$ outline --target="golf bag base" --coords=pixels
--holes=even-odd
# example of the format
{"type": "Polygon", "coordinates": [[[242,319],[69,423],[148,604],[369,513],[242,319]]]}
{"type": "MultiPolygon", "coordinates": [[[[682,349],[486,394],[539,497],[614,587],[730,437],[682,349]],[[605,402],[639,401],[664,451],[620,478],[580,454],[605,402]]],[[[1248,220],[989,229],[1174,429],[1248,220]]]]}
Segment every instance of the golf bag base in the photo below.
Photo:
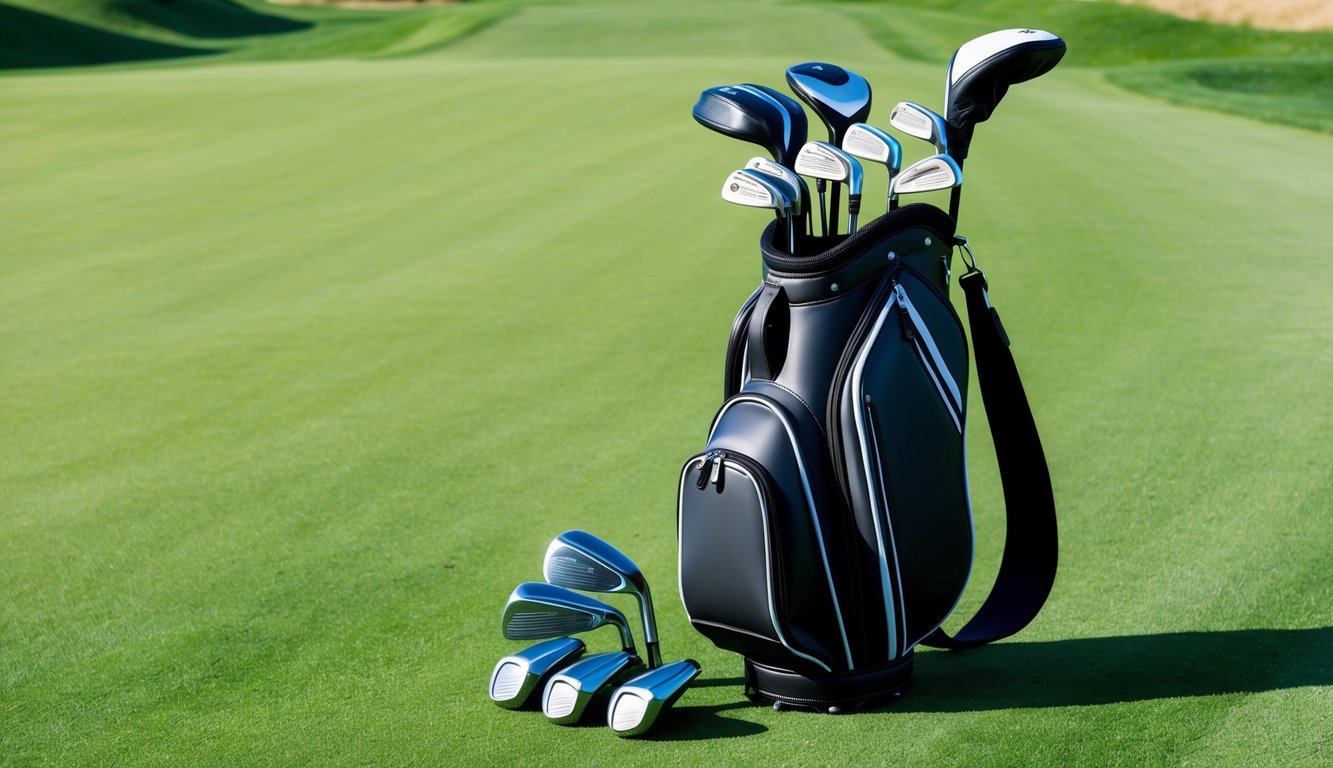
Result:
{"type": "Polygon", "coordinates": [[[784,706],[832,714],[847,710],[865,708],[902,694],[911,686],[914,657],[911,652],[886,666],[833,673],[802,673],[770,667],[747,659],[745,665],[745,695],[753,701],[771,700],[779,709],[784,706]]]}

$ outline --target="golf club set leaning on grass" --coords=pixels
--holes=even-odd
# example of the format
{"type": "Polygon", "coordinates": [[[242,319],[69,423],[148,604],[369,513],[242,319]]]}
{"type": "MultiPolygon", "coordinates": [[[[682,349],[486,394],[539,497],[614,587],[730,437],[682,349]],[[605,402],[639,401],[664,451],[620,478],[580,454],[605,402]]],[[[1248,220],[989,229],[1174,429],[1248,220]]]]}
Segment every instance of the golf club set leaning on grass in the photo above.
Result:
{"type": "Polygon", "coordinates": [[[543,641],[499,660],[492,673],[489,688],[491,699],[505,709],[520,709],[539,699],[542,710],[553,723],[572,725],[605,709],[607,723],[617,735],[629,737],[647,733],[662,712],[676,701],[701,670],[698,663],[688,659],[664,664],[661,659],[654,612],[648,584],[640,569],[623,553],[592,534],[575,530],[558,535],[549,545],[543,563],[544,582],[522,583],[513,591],[503,610],[501,624],[506,639],[543,641]],[[642,619],[646,666],[638,655],[628,620],[619,609],[574,590],[608,593],[628,592],[636,595],[642,619]],[[607,626],[618,629],[622,649],[584,656],[585,642],[570,636],[607,626]]]}
{"type": "Polygon", "coordinates": [[[800,102],[774,89],[749,83],[704,89],[692,114],[705,127],[769,150],[728,176],[721,192],[726,201],[778,212],[759,237],[764,277],[733,320],[725,361],[723,402],[713,419],[705,447],[683,464],[678,491],[679,586],[691,625],[718,646],[744,657],[744,694],[777,707],[837,712],[892,698],[911,685],[914,649],[919,645],[958,649],[977,646],[1012,635],[1037,616],[1055,580],[1058,544],[1051,482],[1034,419],[1004,331],[967,239],[956,234],[963,165],[977,123],[987,120],[1010,86],[1043,75],[1059,62],[1066,44],[1049,32],[1017,28],[984,35],[958,47],[948,68],[943,116],[920,104],[900,102],[890,111],[889,125],[930,145],[931,154],[901,170],[902,144],[869,122],[871,90],[864,77],[837,65],[812,61],[786,70],[788,87],[826,125],[829,141],[807,141],[807,119],[800,102]],[[1006,517],[1006,542],[995,584],[975,615],[952,635],[942,630],[971,574],[974,546],[965,442],[969,341],[999,467],[1006,517]],[[886,212],[861,227],[862,159],[885,166],[889,179],[886,212]],[[968,334],[949,297],[955,248],[968,268],[957,280],[966,298],[968,334]],[[951,189],[949,211],[926,203],[898,204],[901,196],[951,189]],[[840,187],[847,186],[847,227],[840,233],[840,187]],[[819,211],[814,211],[804,177],[814,178],[819,211]]]}

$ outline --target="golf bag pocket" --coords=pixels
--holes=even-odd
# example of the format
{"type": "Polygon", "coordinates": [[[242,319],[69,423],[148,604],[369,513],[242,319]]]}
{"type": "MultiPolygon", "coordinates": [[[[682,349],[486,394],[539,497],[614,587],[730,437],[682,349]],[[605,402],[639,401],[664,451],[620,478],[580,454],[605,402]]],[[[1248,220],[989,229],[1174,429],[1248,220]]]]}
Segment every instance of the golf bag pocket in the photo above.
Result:
{"type": "Polygon", "coordinates": [[[953,609],[968,580],[972,561],[973,538],[964,459],[964,412],[967,383],[967,349],[960,322],[945,298],[926,280],[906,269],[899,271],[888,300],[881,307],[869,334],[855,350],[839,399],[837,432],[841,443],[856,539],[872,550],[862,561],[876,564],[879,573],[865,580],[867,602],[883,605],[883,621],[867,621],[866,634],[872,660],[889,661],[902,657],[939,626],[953,609]]]}
{"type": "Polygon", "coordinates": [[[823,477],[812,478],[812,460],[802,452],[823,447],[800,440],[806,430],[770,382],[754,382],[725,403],[715,421],[706,450],[685,462],[680,479],[678,514],[680,592],[691,624],[716,645],[759,662],[790,669],[829,671],[848,668],[852,661],[840,611],[832,562],[824,546],[829,536],[825,505],[816,495],[823,477]]]}

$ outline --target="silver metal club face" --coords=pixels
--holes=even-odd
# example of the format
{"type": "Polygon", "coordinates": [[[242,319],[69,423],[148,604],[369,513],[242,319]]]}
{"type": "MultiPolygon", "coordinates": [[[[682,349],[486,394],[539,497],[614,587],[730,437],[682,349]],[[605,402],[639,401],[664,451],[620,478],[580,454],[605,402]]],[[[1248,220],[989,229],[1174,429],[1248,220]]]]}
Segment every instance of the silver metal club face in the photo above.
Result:
{"type": "Polygon", "coordinates": [[[895,199],[891,192],[892,183],[900,168],[902,156],[901,143],[881,129],[864,123],[856,123],[849,128],[843,140],[843,149],[851,155],[885,165],[888,173],[888,192],[886,209],[891,209],[895,199]]]}
{"type": "MultiPolygon", "coordinates": [[[[797,157],[794,168],[797,173],[819,179],[846,183],[849,188],[849,203],[848,208],[850,216],[849,231],[855,231],[863,180],[863,171],[859,162],[849,154],[827,142],[813,141],[803,146],[797,157]]],[[[830,230],[836,229],[830,225],[830,230]]]]}
{"type": "Polygon", "coordinates": [[[948,189],[959,186],[962,182],[962,173],[957,163],[949,155],[939,154],[918,161],[902,171],[896,179],[891,191],[893,195],[920,193],[948,189]]]}
{"type": "Polygon", "coordinates": [[[598,592],[615,593],[629,592],[637,597],[642,618],[646,652],[650,668],[661,665],[654,611],[648,584],[640,568],[629,558],[607,542],[587,532],[572,530],[560,534],[549,545],[543,563],[543,575],[549,583],[564,587],[598,592]]]}
{"type": "Polygon", "coordinates": [[[624,737],[638,736],[649,730],[657,720],[662,711],[674,704],[700,672],[700,665],[689,659],[668,664],[643,674],[626,682],[613,693],[608,709],[607,723],[617,735],[624,737]]]}
{"type": "Polygon", "coordinates": [[[564,637],[541,642],[515,654],[501,658],[493,670],[488,688],[490,697],[498,706],[508,709],[516,709],[524,706],[535,692],[543,690],[551,675],[577,660],[585,650],[585,644],[579,639],[564,637]]]}
{"type": "Polygon", "coordinates": [[[610,605],[562,587],[539,582],[525,582],[514,589],[502,613],[502,630],[506,638],[518,640],[546,639],[595,629],[610,624],[620,631],[623,650],[631,654],[635,652],[634,642],[625,615],[610,605]]]}
{"type": "Polygon", "coordinates": [[[927,141],[934,146],[938,154],[948,154],[948,127],[944,118],[930,109],[913,102],[899,102],[893,109],[890,116],[890,124],[897,129],[911,136],[927,141]]]}
{"type": "Polygon", "coordinates": [[[745,167],[732,172],[725,181],[721,190],[721,196],[725,201],[749,207],[766,208],[774,210],[786,218],[789,251],[794,250],[795,208],[799,208],[799,202],[789,197],[782,183],[755,170],[745,167]]]}
{"type": "Polygon", "coordinates": [[[627,676],[635,674],[644,668],[637,656],[621,651],[595,654],[583,658],[551,677],[543,693],[542,708],[547,717],[557,724],[574,724],[581,718],[589,703],[600,691],[612,688],[627,676]]]}

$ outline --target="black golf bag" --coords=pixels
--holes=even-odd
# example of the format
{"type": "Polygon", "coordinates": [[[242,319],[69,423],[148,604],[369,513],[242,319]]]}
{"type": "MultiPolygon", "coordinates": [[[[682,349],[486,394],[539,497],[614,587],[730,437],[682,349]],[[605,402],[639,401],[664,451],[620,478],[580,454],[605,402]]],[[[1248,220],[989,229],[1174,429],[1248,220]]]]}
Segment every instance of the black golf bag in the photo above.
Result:
{"type": "MultiPolygon", "coordinates": [[[[891,211],[818,255],[791,257],[781,228],[771,224],[760,239],[765,279],[737,314],[726,350],[725,401],[713,420],[706,447],[684,463],[678,493],[680,593],[691,624],[718,646],[743,655],[747,696],[823,711],[861,706],[904,690],[911,681],[913,649],[919,644],[952,649],[979,645],[1014,634],[1033,619],[1049,594],[1056,570],[1057,538],[1051,485],[1036,428],[998,316],[988,302],[986,281],[971,259],[959,282],[965,294],[981,393],[996,448],[1006,506],[1007,537],[998,580],[976,616],[951,638],[939,628],[957,604],[970,574],[974,548],[964,442],[969,369],[967,335],[948,297],[954,249],[967,243],[955,235],[953,218],[932,205],[914,204],[891,211]]],[[[797,251],[814,253],[822,239],[802,241],[797,251]]]]}

